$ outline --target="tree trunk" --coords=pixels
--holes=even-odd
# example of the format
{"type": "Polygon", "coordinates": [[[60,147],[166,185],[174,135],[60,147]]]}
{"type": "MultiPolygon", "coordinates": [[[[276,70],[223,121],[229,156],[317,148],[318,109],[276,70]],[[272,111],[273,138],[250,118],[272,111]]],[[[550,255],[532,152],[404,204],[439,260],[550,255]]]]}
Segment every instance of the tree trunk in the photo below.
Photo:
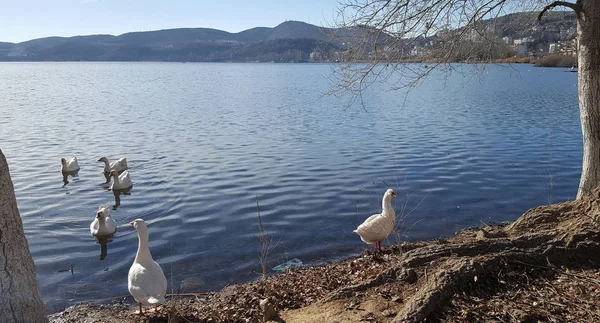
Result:
{"type": "Polygon", "coordinates": [[[577,195],[577,200],[600,184],[600,0],[580,0],[581,10],[578,17],[578,92],[584,151],[581,179],[577,195]]]}
{"type": "Polygon", "coordinates": [[[44,306],[36,278],[33,260],[30,254],[28,244],[23,229],[22,223],[17,206],[13,185],[10,176],[7,161],[0,149],[0,322],[47,322],[44,306]]]}

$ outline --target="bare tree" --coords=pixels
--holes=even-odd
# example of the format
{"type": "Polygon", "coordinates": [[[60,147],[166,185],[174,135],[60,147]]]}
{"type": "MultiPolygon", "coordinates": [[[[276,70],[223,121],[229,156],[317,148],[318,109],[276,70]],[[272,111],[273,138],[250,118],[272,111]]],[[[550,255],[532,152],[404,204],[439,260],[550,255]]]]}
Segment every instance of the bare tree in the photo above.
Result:
{"type": "Polygon", "coordinates": [[[394,87],[413,86],[434,69],[443,66],[445,71],[452,72],[452,67],[449,63],[457,61],[475,61],[487,58],[481,51],[481,41],[486,41],[492,54],[494,46],[499,46],[500,41],[490,33],[494,28],[489,19],[518,11],[530,12],[529,16],[531,27],[537,20],[543,22],[543,16],[549,10],[559,7],[570,9],[576,12],[578,45],[578,92],[584,148],[582,173],[577,198],[590,191],[600,183],[600,0],[579,0],[575,2],[538,0],[342,0],[339,11],[338,27],[362,27],[362,32],[352,40],[348,40],[347,58],[349,62],[370,62],[363,64],[344,64],[338,71],[336,83],[340,90],[358,94],[377,80],[387,79],[390,75],[400,75],[394,87]],[[424,54],[414,51],[414,43],[430,41],[431,50],[426,54],[435,59],[426,69],[421,65],[402,63],[424,54]]]}
{"type": "Polygon", "coordinates": [[[47,322],[44,307],[36,277],[33,260],[30,254],[28,244],[23,229],[22,223],[17,206],[13,185],[10,177],[8,165],[2,152],[0,149],[0,322],[47,322]]]}

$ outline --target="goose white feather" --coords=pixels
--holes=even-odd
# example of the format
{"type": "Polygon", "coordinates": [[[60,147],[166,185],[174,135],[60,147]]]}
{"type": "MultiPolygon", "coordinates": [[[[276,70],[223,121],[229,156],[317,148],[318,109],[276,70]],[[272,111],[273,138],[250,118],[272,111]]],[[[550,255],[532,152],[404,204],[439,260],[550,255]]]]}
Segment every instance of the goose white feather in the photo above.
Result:
{"type": "Polygon", "coordinates": [[[389,234],[393,231],[396,223],[396,218],[395,211],[391,204],[391,199],[397,196],[395,192],[391,189],[388,189],[385,193],[382,200],[382,213],[372,215],[367,219],[353,231],[359,235],[362,241],[369,244],[376,244],[377,251],[381,251],[380,243],[386,239],[389,234]]]}
{"type": "Polygon", "coordinates": [[[61,158],[61,171],[64,172],[72,172],[76,171],[80,169],[77,159],[74,155],[69,159],[61,158]]]}
{"type": "Polygon", "coordinates": [[[149,232],[146,223],[141,219],[137,219],[129,223],[133,225],[137,232],[139,241],[137,253],[134,261],[129,271],[128,278],[128,289],[130,293],[139,304],[140,310],[140,315],[142,312],[142,305],[155,306],[165,301],[167,282],[165,275],[159,264],[154,261],[149,250],[149,232]]]}
{"type": "Polygon", "coordinates": [[[111,217],[108,206],[103,205],[98,208],[98,210],[96,213],[96,217],[90,225],[90,229],[92,236],[100,237],[105,236],[109,236],[115,233],[117,229],[117,225],[114,219],[111,217]]]}
{"type": "Polygon", "coordinates": [[[131,179],[130,174],[128,170],[123,171],[123,173],[119,174],[118,173],[118,172],[114,170],[110,172],[110,176],[112,177],[113,181],[109,188],[112,190],[119,190],[131,188],[133,185],[133,183],[131,179]]]}
{"type": "Polygon", "coordinates": [[[128,167],[126,157],[123,157],[117,160],[110,163],[107,157],[102,157],[98,159],[98,162],[104,162],[104,172],[107,173],[112,172],[110,171],[114,170],[118,172],[121,172],[127,169],[128,169],[128,167]]]}

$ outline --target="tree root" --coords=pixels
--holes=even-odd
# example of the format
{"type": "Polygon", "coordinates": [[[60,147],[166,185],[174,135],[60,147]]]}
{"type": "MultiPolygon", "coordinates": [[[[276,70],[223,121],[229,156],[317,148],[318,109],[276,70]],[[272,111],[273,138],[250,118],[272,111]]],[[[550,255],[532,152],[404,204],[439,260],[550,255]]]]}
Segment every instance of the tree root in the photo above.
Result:
{"type": "Polygon", "coordinates": [[[397,323],[405,323],[420,322],[431,318],[448,304],[454,294],[458,292],[468,292],[476,281],[475,277],[491,277],[498,274],[498,268],[508,265],[516,265],[521,267],[525,264],[546,268],[552,263],[558,266],[569,265],[581,265],[588,262],[600,262],[600,191],[597,189],[579,200],[531,209],[520,218],[509,226],[492,228],[497,234],[491,234],[486,231],[475,234],[466,231],[449,240],[446,244],[428,244],[413,248],[406,252],[399,264],[391,266],[372,279],[357,285],[342,288],[330,294],[321,301],[325,302],[345,297],[382,285],[395,282],[414,284],[416,292],[408,297],[392,322],[397,323]],[[420,275],[416,273],[425,271],[430,274],[420,275]]]}

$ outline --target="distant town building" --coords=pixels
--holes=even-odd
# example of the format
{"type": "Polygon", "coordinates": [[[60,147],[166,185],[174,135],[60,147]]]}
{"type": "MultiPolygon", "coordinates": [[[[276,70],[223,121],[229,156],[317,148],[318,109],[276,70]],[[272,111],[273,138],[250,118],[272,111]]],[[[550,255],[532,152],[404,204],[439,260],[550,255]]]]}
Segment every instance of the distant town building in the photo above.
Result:
{"type": "Polygon", "coordinates": [[[507,44],[512,45],[513,43],[513,38],[508,36],[504,37],[501,39],[507,44]]]}
{"type": "Polygon", "coordinates": [[[527,46],[523,44],[518,44],[515,49],[516,51],[516,56],[519,57],[525,57],[527,53],[527,46]]]}
{"type": "Polygon", "coordinates": [[[415,46],[411,49],[410,54],[410,56],[414,58],[418,58],[426,56],[427,52],[427,51],[425,48],[417,46],[415,46]]]}
{"type": "Polygon", "coordinates": [[[312,61],[321,61],[323,56],[321,52],[318,51],[314,51],[310,53],[309,58],[312,61]]]}
{"type": "Polygon", "coordinates": [[[570,56],[577,56],[577,38],[576,38],[564,41],[558,41],[557,43],[553,43],[549,44],[548,50],[548,54],[556,54],[570,56]]]}
{"type": "Polygon", "coordinates": [[[514,39],[514,45],[519,45],[529,43],[534,41],[535,40],[531,37],[522,37],[524,38],[514,39]]]}

